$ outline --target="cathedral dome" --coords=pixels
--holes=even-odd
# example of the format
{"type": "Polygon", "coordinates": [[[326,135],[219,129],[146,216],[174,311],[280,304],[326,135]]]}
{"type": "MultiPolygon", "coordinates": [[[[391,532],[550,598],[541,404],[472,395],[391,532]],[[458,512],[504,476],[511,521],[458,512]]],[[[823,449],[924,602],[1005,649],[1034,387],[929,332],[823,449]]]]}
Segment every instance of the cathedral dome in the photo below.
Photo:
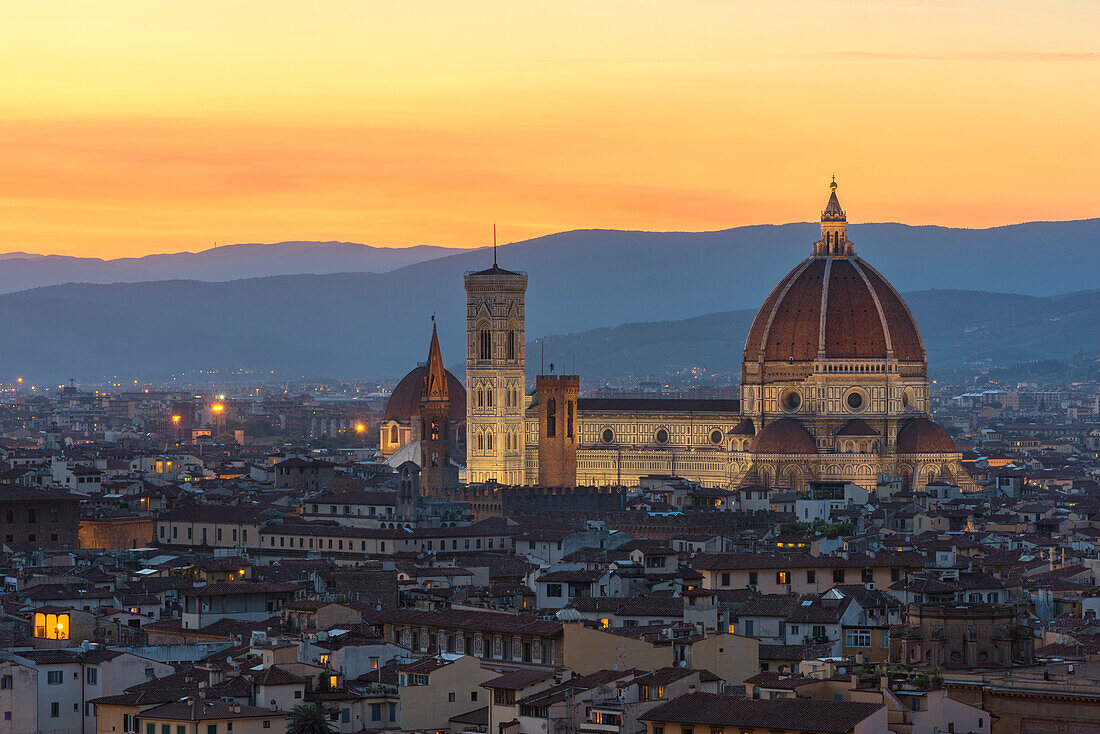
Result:
{"type": "Polygon", "coordinates": [[[846,237],[846,217],[837,200],[834,186],[830,199],[821,219],[822,237],[814,246],[813,254],[784,277],[767,298],[756,315],[745,345],[744,358],[746,362],[768,361],[807,362],[822,359],[894,360],[923,363],[925,359],[923,344],[913,317],[901,297],[881,275],[855,254],[851,241],[846,237]]]}
{"type": "MultiPolygon", "coordinates": [[[[424,376],[427,369],[427,365],[420,365],[407,374],[393,390],[387,403],[383,417],[383,422],[393,420],[406,422],[420,415],[420,404],[424,382],[424,376]]],[[[461,382],[450,371],[446,372],[450,403],[450,419],[456,421],[466,420],[466,391],[461,382]]]]}
{"type": "Polygon", "coordinates": [[[931,420],[925,417],[914,417],[905,424],[898,433],[896,448],[898,454],[935,454],[956,453],[957,449],[953,440],[946,430],[931,420]]]}
{"type": "Polygon", "coordinates": [[[817,448],[816,441],[806,428],[796,420],[788,418],[784,418],[770,423],[762,430],[756,436],[749,445],[749,452],[759,454],[817,454],[817,448]]]}

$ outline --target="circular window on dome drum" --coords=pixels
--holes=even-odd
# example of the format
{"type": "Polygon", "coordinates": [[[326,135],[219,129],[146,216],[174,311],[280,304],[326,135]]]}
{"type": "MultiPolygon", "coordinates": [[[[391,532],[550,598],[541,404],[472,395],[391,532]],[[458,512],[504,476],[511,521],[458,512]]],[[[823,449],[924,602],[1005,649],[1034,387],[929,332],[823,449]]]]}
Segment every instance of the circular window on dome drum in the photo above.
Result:
{"type": "Polygon", "coordinates": [[[610,428],[604,428],[601,434],[601,439],[603,443],[608,444],[613,443],[615,436],[614,431],[610,428]]]}
{"type": "Polygon", "coordinates": [[[844,398],[845,407],[851,412],[862,412],[867,408],[868,399],[865,391],[859,388],[854,388],[847,393],[844,398]]]}
{"type": "Polygon", "coordinates": [[[668,431],[664,428],[659,428],[655,434],[655,439],[658,444],[667,444],[669,441],[669,435],[668,431]]]}
{"type": "Polygon", "coordinates": [[[801,407],[802,399],[801,394],[796,390],[791,389],[782,394],[780,401],[782,409],[787,412],[795,412],[801,407]]]}
{"type": "Polygon", "coordinates": [[[723,439],[723,435],[721,431],[716,429],[711,432],[710,437],[711,444],[720,445],[723,439]]]}

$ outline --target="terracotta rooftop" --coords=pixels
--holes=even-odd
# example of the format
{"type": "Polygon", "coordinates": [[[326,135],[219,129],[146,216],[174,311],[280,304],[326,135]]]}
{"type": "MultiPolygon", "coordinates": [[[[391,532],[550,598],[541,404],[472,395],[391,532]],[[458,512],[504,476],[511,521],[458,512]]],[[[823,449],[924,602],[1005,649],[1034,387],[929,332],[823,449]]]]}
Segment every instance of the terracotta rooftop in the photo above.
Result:
{"type": "Polygon", "coordinates": [[[957,450],[954,442],[946,430],[926,417],[919,416],[909,420],[898,432],[897,441],[897,454],[944,453],[955,453],[957,450]]]}
{"type": "Polygon", "coordinates": [[[796,420],[791,418],[783,418],[767,424],[751,442],[748,450],[753,453],[764,454],[817,454],[817,449],[816,441],[806,428],[796,420]]]}
{"type": "Polygon", "coordinates": [[[839,258],[808,258],[780,281],[759,310],[747,338],[744,355],[746,361],[814,361],[823,356],[830,359],[868,359],[885,360],[891,352],[896,359],[907,362],[924,362],[924,348],[915,322],[903,300],[888,282],[863,260],[854,256],[839,258]]]}
{"type": "Polygon", "coordinates": [[[284,717],[285,713],[281,711],[219,701],[196,699],[191,699],[164,704],[141,712],[141,719],[148,720],[203,721],[231,719],[258,718],[274,719],[284,717]]]}
{"type": "Polygon", "coordinates": [[[827,701],[791,698],[763,700],[748,700],[727,695],[695,692],[680,697],[650,710],[640,718],[644,721],[668,722],[720,727],[733,727],[809,731],[831,734],[842,734],[853,731],[856,726],[883,708],[883,704],[827,701]]]}

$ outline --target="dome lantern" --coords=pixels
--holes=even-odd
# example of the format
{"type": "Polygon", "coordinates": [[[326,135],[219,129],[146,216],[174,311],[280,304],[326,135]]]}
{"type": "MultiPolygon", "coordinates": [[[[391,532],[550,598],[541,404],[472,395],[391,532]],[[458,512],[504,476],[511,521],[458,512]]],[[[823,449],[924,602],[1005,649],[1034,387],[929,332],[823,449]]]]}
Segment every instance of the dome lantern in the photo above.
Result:
{"type": "Polygon", "coordinates": [[[813,253],[816,257],[849,256],[854,255],[854,249],[851,241],[847,239],[846,230],[847,223],[845,211],[841,208],[836,192],[837,186],[834,175],[830,187],[831,193],[826,208],[822,211],[820,220],[821,234],[820,239],[814,244],[813,253]]]}

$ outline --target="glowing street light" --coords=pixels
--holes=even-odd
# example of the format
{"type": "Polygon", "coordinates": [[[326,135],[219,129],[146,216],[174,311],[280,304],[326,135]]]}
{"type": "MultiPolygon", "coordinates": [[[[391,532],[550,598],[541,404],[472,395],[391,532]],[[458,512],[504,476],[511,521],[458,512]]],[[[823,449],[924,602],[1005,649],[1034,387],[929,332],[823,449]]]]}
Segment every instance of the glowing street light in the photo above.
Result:
{"type": "Polygon", "coordinates": [[[362,433],[366,430],[366,426],[362,423],[358,423],[357,425],[356,423],[355,429],[357,433],[362,433]]]}
{"type": "Polygon", "coordinates": [[[174,424],[179,424],[181,421],[181,416],[179,415],[174,415],[170,418],[174,424]]]}

